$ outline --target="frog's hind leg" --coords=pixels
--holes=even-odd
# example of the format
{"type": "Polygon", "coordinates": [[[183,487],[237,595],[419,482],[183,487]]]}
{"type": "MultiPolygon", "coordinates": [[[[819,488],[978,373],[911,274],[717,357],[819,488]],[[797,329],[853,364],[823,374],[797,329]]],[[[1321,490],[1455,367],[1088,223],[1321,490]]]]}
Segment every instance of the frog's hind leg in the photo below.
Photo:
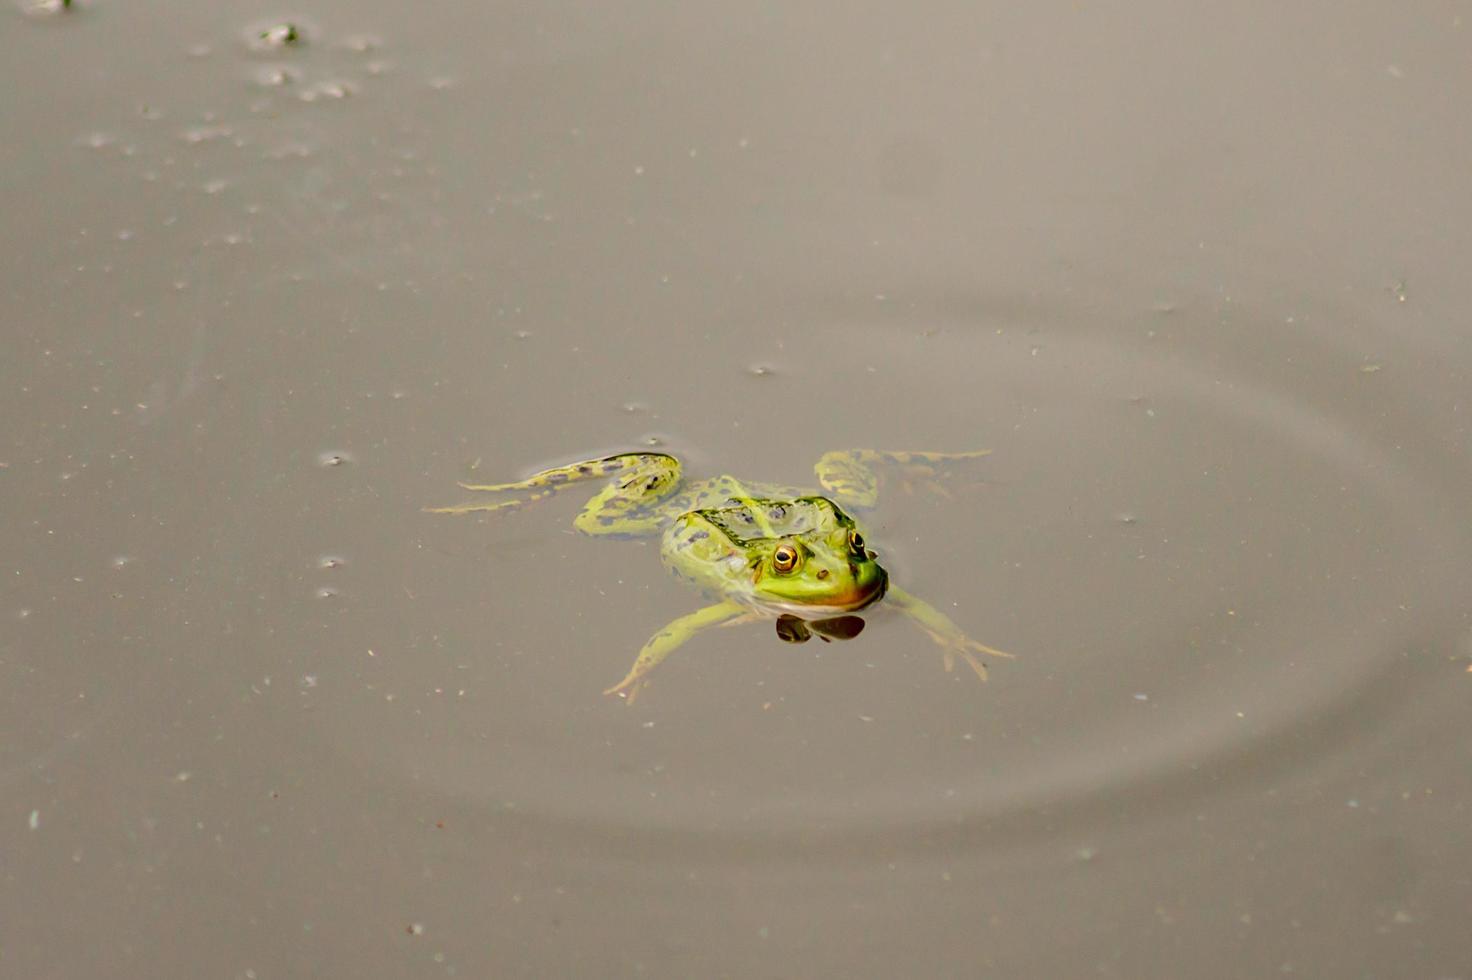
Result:
{"type": "Polygon", "coordinates": [[[588,502],[574,520],[574,526],[581,532],[592,535],[641,535],[655,533],[665,526],[673,515],[667,512],[670,499],[680,489],[681,465],[674,457],[663,454],[626,454],[600,462],[617,464],[611,471],[615,477],[588,502]]]}
{"type": "Polygon", "coordinates": [[[652,473],[662,473],[671,485],[678,483],[680,466],[677,460],[665,454],[641,453],[627,453],[599,459],[587,460],[544,470],[524,480],[498,484],[475,484],[459,482],[460,488],[474,492],[508,495],[504,499],[486,503],[469,503],[440,507],[424,508],[427,513],[452,514],[487,512],[513,509],[551,497],[571,484],[622,474],[622,479],[616,479],[604,493],[629,483],[632,474],[641,473],[647,478],[652,473]]]}
{"type": "Polygon", "coordinates": [[[874,468],[876,464],[890,464],[900,468],[902,484],[908,491],[914,481],[944,497],[950,494],[937,478],[940,474],[938,467],[944,463],[980,458],[990,454],[990,450],[950,453],[928,452],[895,452],[866,449],[833,450],[823,455],[815,465],[815,471],[821,486],[841,503],[861,508],[870,508],[876,506],[878,495],[878,476],[874,468]]]}
{"type": "Polygon", "coordinates": [[[927,602],[892,585],[888,589],[885,602],[891,602],[941,647],[946,671],[953,671],[957,657],[965,661],[983,683],[988,679],[986,665],[978,659],[977,654],[989,655],[1007,659],[1014,659],[1013,655],[971,640],[950,618],[927,602]]]}
{"type": "Polygon", "coordinates": [[[703,608],[676,619],[655,634],[641,650],[633,666],[623,680],[604,691],[604,695],[623,695],[628,703],[632,703],[647,684],[648,675],[672,652],[704,629],[740,619],[744,622],[748,607],[729,601],[724,601],[703,608]]]}

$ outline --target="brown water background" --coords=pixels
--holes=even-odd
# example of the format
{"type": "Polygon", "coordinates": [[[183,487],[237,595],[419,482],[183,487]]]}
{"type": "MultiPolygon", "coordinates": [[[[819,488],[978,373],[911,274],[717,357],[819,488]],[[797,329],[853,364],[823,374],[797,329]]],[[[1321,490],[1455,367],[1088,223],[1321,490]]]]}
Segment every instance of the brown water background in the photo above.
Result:
{"type": "Polygon", "coordinates": [[[1472,681],[1472,9],[1463,4],[401,4],[328,0],[304,7],[95,1],[63,11],[0,9],[0,967],[4,977],[607,976],[1472,977],[1472,748],[1467,723],[1472,681]],[[602,697],[652,630],[700,602],[660,569],[657,545],[574,536],[572,497],[491,520],[430,518],[419,507],[461,499],[454,480],[514,478],[544,464],[654,443],[698,472],[803,484],[826,449],[993,449],[937,494],[889,494],[867,528],[897,579],[1018,660],[994,663],[990,684],[945,671],[923,636],[881,613],[850,643],[783,646],[766,626],[711,632],[676,655],[636,706],[602,697]],[[289,18],[303,41],[275,48],[259,32],[289,18]]]}

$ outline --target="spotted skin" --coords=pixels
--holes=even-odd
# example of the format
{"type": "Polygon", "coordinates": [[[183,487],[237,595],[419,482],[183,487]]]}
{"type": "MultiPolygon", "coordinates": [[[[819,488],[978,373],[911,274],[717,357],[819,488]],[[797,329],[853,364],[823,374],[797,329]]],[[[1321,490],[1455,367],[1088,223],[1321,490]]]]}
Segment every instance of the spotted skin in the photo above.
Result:
{"type": "Polygon", "coordinates": [[[521,481],[496,484],[459,484],[464,489],[499,499],[425,509],[430,513],[455,515],[507,511],[545,500],[580,482],[605,481],[574,518],[574,527],[588,535],[620,537],[663,535],[661,553],[666,565],[678,579],[698,587],[716,602],[668,624],[650,638],[623,680],[604,692],[631,701],[648,685],[650,674],[676,649],[705,629],[760,619],[819,621],[857,611],[885,598],[941,647],[948,672],[959,657],[984,682],[988,673],[978,655],[1011,656],[971,640],[941,611],[892,585],[855,520],[844,510],[873,508],[884,480],[896,477],[902,489],[920,487],[948,495],[941,481],[946,465],[981,458],[989,451],[958,453],[896,452],[857,449],[826,452],[814,467],[823,495],[779,485],[742,481],[728,475],[699,480],[685,480],[679,460],[664,453],[627,453],[550,468],[521,481]]]}

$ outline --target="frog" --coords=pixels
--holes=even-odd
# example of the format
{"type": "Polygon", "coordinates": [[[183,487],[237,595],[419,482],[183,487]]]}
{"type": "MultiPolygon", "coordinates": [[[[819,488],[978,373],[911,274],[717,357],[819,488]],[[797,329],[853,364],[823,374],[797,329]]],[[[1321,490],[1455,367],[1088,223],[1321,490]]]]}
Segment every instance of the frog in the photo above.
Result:
{"type": "Polygon", "coordinates": [[[990,450],[944,453],[853,449],[825,452],[814,466],[819,488],[808,489],[741,480],[729,475],[690,479],[676,456],[661,452],[624,452],[548,468],[519,481],[490,484],[459,482],[461,489],[494,499],[423,508],[433,515],[460,515],[504,512],[536,504],[582,483],[605,481],[574,518],[574,529],[589,536],[617,538],[661,536],[661,560],[675,577],[705,593],[709,603],[666,624],[648,639],[623,679],[603,692],[631,703],[649,686],[651,674],[676,650],[709,628],[773,620],[779,636],[790,642],[851,637],[864,625],[853,614],[882,602],[899,612],[939,647],[947,673],[962,661],[983,683],[989,678],[984,656],[1011,659],[1013,655],[970,639],[944,612],[894,584],[857,520],[848,511],[863,514],[877,506],[883,467],[898,467],[907,490],[915,483],[947,497],[941,467],[990,455],[990,450]]]}

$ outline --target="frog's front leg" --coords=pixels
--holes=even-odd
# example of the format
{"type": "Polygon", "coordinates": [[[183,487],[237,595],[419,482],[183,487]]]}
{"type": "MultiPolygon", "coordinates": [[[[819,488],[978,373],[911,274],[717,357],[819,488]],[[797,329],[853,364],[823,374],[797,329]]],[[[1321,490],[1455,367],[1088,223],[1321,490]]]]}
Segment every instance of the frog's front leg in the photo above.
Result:
{"type": "Polygon", "coordinates": [[[976,656],[977,652],[1013,660],[1013,655],[984,645],[968,638],[950,618],[927,602],[890,584],[885,600],[892,603],[942,648],[946,671],[953,670],[958,656],[966,662],[983,682],[987,680],[986,666],[976,656]]]}
{"type": "Polygon", "coordinates": [[[914,480],[944,497],[949,493],[938,480],[938,466],[948,462],[980,458],[990,454],[990,450],[955,453],[921,452],[893,452],[864,449],[830,451],[824,454],[814,466],[820,485],[840,502],[860,508],[871,508],[877,505],[879,480],[874,465],[884,463],[898,466],[906,489],[914,480]]]}
{"type": "Polygon", "coordinates": [[[622,681],[604,691],[605,695],[624,694],[628,703],[632,703],[647,682],[647,677],[670,653],[704,629],[725,624],[749,612],[747,607],[732,601],[722,601],[678,618],[659,631],[644,645],[631,669],[622,681]]]}

